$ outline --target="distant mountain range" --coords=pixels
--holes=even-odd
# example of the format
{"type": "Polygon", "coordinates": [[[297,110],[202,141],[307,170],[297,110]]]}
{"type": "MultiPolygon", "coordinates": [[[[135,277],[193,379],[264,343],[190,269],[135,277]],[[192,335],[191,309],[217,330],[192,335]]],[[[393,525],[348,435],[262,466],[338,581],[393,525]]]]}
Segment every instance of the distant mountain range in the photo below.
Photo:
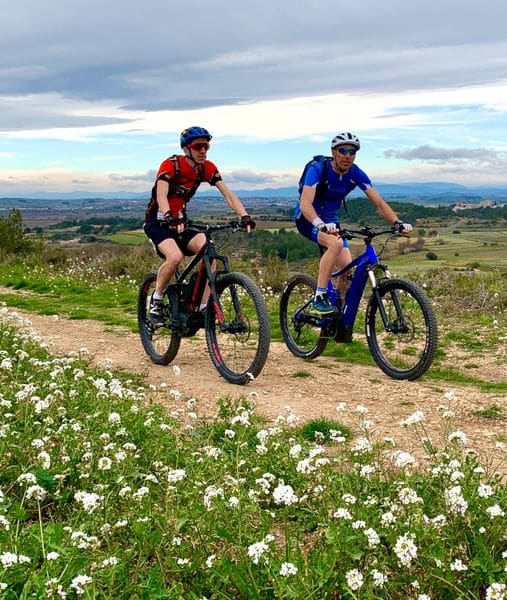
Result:
{"type": "MultiPolygon", "coordinates": [[[[455,183],[439,182],[431,182],[419,183],[415,182],[402,184],[388,183],[379,183],[375,186],[383,196],[390,197],[397,196],[425,198],[433,198],[440,197],[446,202],[452,202],[453,198],[469,197],[472,202],[474,197],[478,200],[483,198],[502,199],[507,199],[507,186],[479,186],[469,187],[455,183]]],[[[43,200],[68,201],[76,200],[101,199],[148,200],[149,190],[145,192],[137,193],[125,191],[105,192],[76,191],[70,192],[39,192],[23,196],[18,194],[1,197],[3,201],[10,199],[20,202],[24,198],[28,200],[38,199],[43,200]]],[[[297,187],[284,187],[282,188],[267,188],[255,190],[234,190],[237,195],[243,198],[293,198],[297,196],[297,187]]],[[[220,196],[216,189],[210,188],[197,193],[197,196],[220,196]]]]}

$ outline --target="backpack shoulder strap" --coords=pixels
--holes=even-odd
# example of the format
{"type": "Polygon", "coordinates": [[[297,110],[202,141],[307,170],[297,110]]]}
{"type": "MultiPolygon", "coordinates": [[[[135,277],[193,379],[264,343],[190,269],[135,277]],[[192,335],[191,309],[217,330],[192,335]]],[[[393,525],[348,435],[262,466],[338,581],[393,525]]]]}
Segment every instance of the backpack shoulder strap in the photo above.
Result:
{"type": "Polygon", "coordinates": [[[165,173],[164,173],[156,179],[166,181],[169,185],[170,189],[174,189],[178,184],[180,177],[180,170],[181,172],[180,166],[179,159],[178,155],[172,155],[165,160],[169,161],[173,164],[174,170],[174,174],[171,178],[165,173]]]}

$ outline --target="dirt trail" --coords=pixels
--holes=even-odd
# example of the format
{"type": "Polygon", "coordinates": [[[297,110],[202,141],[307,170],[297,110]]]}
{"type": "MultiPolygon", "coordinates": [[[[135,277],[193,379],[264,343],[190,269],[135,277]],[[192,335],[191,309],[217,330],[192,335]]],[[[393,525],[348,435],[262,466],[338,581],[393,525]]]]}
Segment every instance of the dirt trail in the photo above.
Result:
{"type": "MultiPolygon", "coordinates": [[[[337,403],[346,402],[350,410],[362,405],[367,408],[377,436],[393,438],[401,449],[415,451],[420,444],[400,422],[417,410],[423,410],[427,432],[438,445],[447,425],[438,406],[447,405],[456,413],[457,423],[452,427],[466,432],[469,446],[479,451],[486,461],[499,465],[502,473],[507,474],[507,445],[498,441],[506,432],[506,421],[479,417],[475,413],[495,405],[507,410],[506,399],[503,394],[482,392],[470,386],[447,385],[432,381],[398,382],[386,377],[377,367],[350,365],[325,356],[311,362],[303,361],[291,355],[283,344],[272,342],[266,366],[257,379],[246,386],[237,386],[227,383],[215,370],[208,355],[204,338],[183,339],[180,351],[173,364],[181,369],[177,376],[171,366],[155,366],[144,353],[138,335],[121,328],[107,328],[97,321],[71,320],[61,317],[39,315],[17,311],[30,321],[30,327],[44,339],[54,354],[65,354],[85,348],[96,363],[109,363],[112,368],[144,375],[146,385],[155,385],[154,399],[170,407],[182,404],[182,399],[196,397],[198,415],[213,416],[217,409],[216,399],[225,396],[237,397],[255,392],[258,412],[270,419],[280,415],[287,404],[303,420],[319,417],[333,418],[354,428],[357,415],[351,410],[337,414],[337,403]],[[457,399],[448,404],[443,394],[452,390],[457,399]],[[180,391],[183,397],[178,401],[169,393],[173,389],[180,391]],[[305,377],[295,377],[301,371],[310,374],[305,377]]],[[[499,365],[496,374],[490,364],[489,377],[500,380],[503,371],[499,365]]]]}

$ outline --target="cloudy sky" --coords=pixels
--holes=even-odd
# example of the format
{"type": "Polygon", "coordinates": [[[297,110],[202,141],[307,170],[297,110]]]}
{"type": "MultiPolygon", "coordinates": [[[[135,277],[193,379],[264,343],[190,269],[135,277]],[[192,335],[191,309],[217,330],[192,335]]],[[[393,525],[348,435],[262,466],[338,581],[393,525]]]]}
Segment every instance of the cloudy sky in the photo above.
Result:
{"type": "Polygon", "coordinates": [[[183,0],[27,0],[4,3],[0,16],[0,196],[29,194],[38,191],[142,191],[150,189],[155,171],[165,157],[179,150],[178,133],[189,124],[205,125],[215,136],[209,158],[216,163],[233,189],[294,186],[305,161],[315,153],[328,153],[330,138],[346,129],[357,133],[363,145],[356,161],[376,182],[447,181],[465,184],[507,184],[507,5],[504,0],[363,0],[353,3],[342,0],[183,0]]]}

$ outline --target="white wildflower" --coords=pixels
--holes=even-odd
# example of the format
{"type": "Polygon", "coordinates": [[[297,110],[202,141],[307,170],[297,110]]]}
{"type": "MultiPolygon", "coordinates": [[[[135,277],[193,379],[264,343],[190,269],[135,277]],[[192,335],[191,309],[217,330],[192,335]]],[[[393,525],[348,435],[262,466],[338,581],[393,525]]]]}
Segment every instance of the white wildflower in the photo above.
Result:
{"type": "Polygon", "coordinates": [[[112,463],[111,459],[108,457],[101,457],[98,462],[98,469],[103,471],[111,469],[112,463]]]}
{"type": "Polygon", "coordinates": [[[5,552],[0,555],[0,564],[6,569],[11,567],[17,564],[21,564],[30,562],[30,558],[24,555],[18,555],[14,553],[10,552],[5,552]]]}
{"type": "Polygon", "coordinates": [[[208,556],[205,563],[207,568],[212,568],[214,562],[216,558],[216,554],[212,554],[208,556]]]}
{"type": "Polygon", "coordinates": [[[290,485],[285,485],[282,483],[273,490],[273,497],[275,504],[279,504],[290,505],[298,503],[298,498],[293,489],[290,485]]]}
{"type": "Polygon", "coordinates": [[[414,542],[415,535],[411,534],[404,534],[406,535],[399,536],[394,547],[394,551],[398,559],[400,564],[404,566],[410,566],[412,560],[417,557],[417,547],[414,542]]]}
{"type": "Polygon", "coordinates": [[[370,548],[374,548],[380,544],[380,538],[378,534],[374,529],[370,528],[367,529],[363,531],[368,540],[368,544],[370,548]]]}
{"type": "Polygon", "coordinates": [[[495,518],[496,517],[502,517],[506,514],[504,512],[498,504],[495,504],[490,507],[487,508],[486,511],[489,515],[491,519],[495,518]]]}
{"type": "Polygon", "coordinates": [[[364,580],[363,576],[358,569],[353,569],[349,571],[345,575],[348,587],[352,590],[357,590],[362,587],[364,580]]]}
{"type": "Polygon", "coordinates": [[[402,425],[407,426],[415,425],[415,424],[420,422],[424,419],[424,415],[422,411],[418,410],[411,415],[401,423],[402,425]]]}
{"type": "Polygon", "coordinates": [[[450,567],[451,571],[455,571],[459,572],[468,570],[468,568],[466,564],[460,559],[455,559],[450,565],[450,567]]]}
{"type": "Polygon", "coordinates": [[[445,502],[449,509],[452,513],[457,514],[464,515],[468,507],[468,504],[461,494],[461,488],[459,485],[445,491],[444,494],[445,502]]]}
{"type": "Polygon", "coordinates": [[[481,483],[478,488],[478,495],[481,497],[486,498],[491,496],[495,493],[492,487],[488,485],[481,483]]]}
{"type": "Polygon", "coordinates": [[[118,424],[121,422],[121,418],[120,414],[116,412],[113,412],[109,414],[108,418],[108,422],[111,424],[118,424]]]}
{"type": "Polygon", "coordinates": [[[394,463],[398,468],[403,468],[407,466],[415,463],[415,458],[409,453],[401,450],[395,452],[392,454],[394,463]]]}
{"type": "Polygon", "coordinates": [[[349,520],[353,519],[352,518],[352,516],[350,512],[345,508],[339,508],[333,513],[333,517],[335,518],[339,518],[349,520]]]}
{"type": "Polygon", "coordinates": [[[92,578],[86,575],[78,575],[72,580],[69,587],[74,590],[77,595],[82,595],[84,592],[84,586],[93,582],[92,578]]]}
{"type": "Polygon", "coordinates": [[[462,444],[462,445],[466,445],[467,443],[467,437],[465,433],[462,431],[458,430],[449,434],[448,439],[449,442],[456,440],[462,444]]]}
{"type": "Polygon", "coordinates": [[[74,497],[76,501],[82,504],[85,511],[90,512],[90,513],[100,507],[103,499],[103,497],[95,493],[90,493],[82,491],[79,491],[75,493],[74,497]]]}
{"type": "Polygon", "coordinates": [[[280,571],[280,575],[286,577],[293,575],[297,575],[298,569],[293,563],[289,562],[284,562],[281,566],[280,571]]]}
{"type": "MultiPolygon", "coordinates": [[[[253,564],[258,564],[263,555],[270,549],[264,539],[262,541],[252,544],[248,547],[247,551],[248,555],[252,560],[253,564]]],[[[267,557],[264,558],[265,562],[267,562],[267,557]]]]}
{"type": "Polygon", "coordinates": [[[414,490],[410,488],[403,488],[399,490],[398,495],[400,501],[403,505],[407,505],[419,503],[423,502],[422,498],[420,498],[414,490]]]}
{"type": "Polygon", "coordinates": [[[387,576],[385,575],[381,572],[375,569],[373,569],[371,573],[373,581],[373,585],[376,587],[383,587],[383,586],[387,581],[387,576]]]}
{"type": "Polygon", "coordinates": [[[26,498],[29,499],[34,498],[39,501],[43,500],[47,494],[47,492],[45,489],[38,485],[34,485],[27,488],[26,493],[26,498]]]}
{"type": "Polygon", "coordinates": [[[506,585],[502,583],[492,583],[486,590],[486,600],[504,600],[507,598],[506,589],[506,585]]]}
{"type": "Polygon", "coordinates": [[[183,480],[186,476],[186,471],[183,469],[176,469],[168,471],[167,476],[167,481],[170,483],[175,483],[183,480]]]}

